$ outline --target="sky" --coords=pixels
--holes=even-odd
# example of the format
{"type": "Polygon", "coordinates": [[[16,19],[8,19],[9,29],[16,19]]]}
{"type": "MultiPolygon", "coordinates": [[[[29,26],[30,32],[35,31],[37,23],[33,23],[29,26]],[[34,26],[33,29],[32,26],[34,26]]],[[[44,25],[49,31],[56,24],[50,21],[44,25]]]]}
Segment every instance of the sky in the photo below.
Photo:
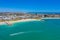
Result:
{"type": "Polygon", "coordinates": [[[0,12],[60,12],[60,0],[0,0],[0,12]]]}

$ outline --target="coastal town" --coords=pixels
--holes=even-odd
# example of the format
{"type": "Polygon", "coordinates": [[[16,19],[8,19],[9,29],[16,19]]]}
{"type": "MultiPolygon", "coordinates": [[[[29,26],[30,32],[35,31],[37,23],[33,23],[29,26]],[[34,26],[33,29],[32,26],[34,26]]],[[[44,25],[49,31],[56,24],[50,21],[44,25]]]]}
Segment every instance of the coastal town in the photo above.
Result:
{"type": "Polygon", "coordinates": [[[60,14],[48,14],[50,13],[46,14],[42,13],[44,14],[40,13],[39,14],[37,13],[33,14],[35,13],[19,13],[7,12],[1,12],[0,15],[0,22],[5,21],[17,20],[26,19],[34,19],[47,18],[60,18],[60,14]]]}
{"type": "Polygon", "coordinates": [[[29,20],[34,19],[38,20],[43,19],[48,19],[50,18],[55,19],[53,18],[57,19],[60,19],[60,14],[56,13],[57,14],[50,13],[52,14],[46,13],[37,13],[29,12],[25,13],[19,12],[0,12],[0,22],[3,22],[11,24],[10,23],[6,21],[16,21],[21,20],[25,21],[27,19],[31,19],[29,20]]]}

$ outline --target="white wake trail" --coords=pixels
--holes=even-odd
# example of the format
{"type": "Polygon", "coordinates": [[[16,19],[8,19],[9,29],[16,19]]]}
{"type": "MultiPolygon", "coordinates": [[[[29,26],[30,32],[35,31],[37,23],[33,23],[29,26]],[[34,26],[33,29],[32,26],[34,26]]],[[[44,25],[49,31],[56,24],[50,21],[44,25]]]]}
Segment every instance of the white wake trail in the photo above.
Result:
{"type": "Polygon", "coordinates": [[[29,31],[25,32],[19,32],[8,35],[10,36],[14,36],[18,35],[27,33],[38,32],[43,32],[41,31],[29,31]]]}
{"type": "Polygon", "coordinates": [[[25,33],[26,32],[20,32],[16,33],[10,34],[10,36],[13,36],[25,33]]]}

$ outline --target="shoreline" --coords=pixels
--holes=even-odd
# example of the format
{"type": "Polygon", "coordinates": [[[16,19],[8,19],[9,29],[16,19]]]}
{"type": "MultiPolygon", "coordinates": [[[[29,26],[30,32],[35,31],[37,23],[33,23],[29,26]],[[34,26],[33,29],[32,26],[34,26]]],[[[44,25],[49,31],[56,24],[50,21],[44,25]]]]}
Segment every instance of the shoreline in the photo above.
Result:
{"type": "Polygon", "coordinates": [[[14,23],[20,22],[24,22],[33,21],[40,21],[42,19],[21,19],[23,20],[11,21],[0,22],[0,25],[6,24],[10,25],[14,23]]]}
{"type": "Polygon", "coordinates": [[[12,20],[13,21],[8,21],[0,22],[0,25],[8,24],[9,25],[20,22],[24,22],[33,21],[39,21],[45,19],[60,19],[60,18],[42,18],[40,19],[23,19],[14,21],[12,20]]]}

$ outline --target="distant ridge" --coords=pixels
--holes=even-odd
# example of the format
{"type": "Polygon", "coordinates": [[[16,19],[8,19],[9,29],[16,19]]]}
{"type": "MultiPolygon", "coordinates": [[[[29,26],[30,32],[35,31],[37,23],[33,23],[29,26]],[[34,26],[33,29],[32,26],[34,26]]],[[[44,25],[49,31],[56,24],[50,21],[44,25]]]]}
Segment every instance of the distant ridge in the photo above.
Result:
{"type": "MultiPolygon", "coordinates": [[[[31,14],[60,14],[60,12],[26,12],[24,13],[31,14]]],[[[16,14],[23,13],[25,12],[0,12],[1,15],[2,13],[5,14],[6,13],[7,15],[7,13],[11,14],[18,13],[16,14]]]]}
{"type": "Polygon", "coordinates": [[[36,14],[60,14],[60,12],[29,12],[27,13],[36,14]]]}

